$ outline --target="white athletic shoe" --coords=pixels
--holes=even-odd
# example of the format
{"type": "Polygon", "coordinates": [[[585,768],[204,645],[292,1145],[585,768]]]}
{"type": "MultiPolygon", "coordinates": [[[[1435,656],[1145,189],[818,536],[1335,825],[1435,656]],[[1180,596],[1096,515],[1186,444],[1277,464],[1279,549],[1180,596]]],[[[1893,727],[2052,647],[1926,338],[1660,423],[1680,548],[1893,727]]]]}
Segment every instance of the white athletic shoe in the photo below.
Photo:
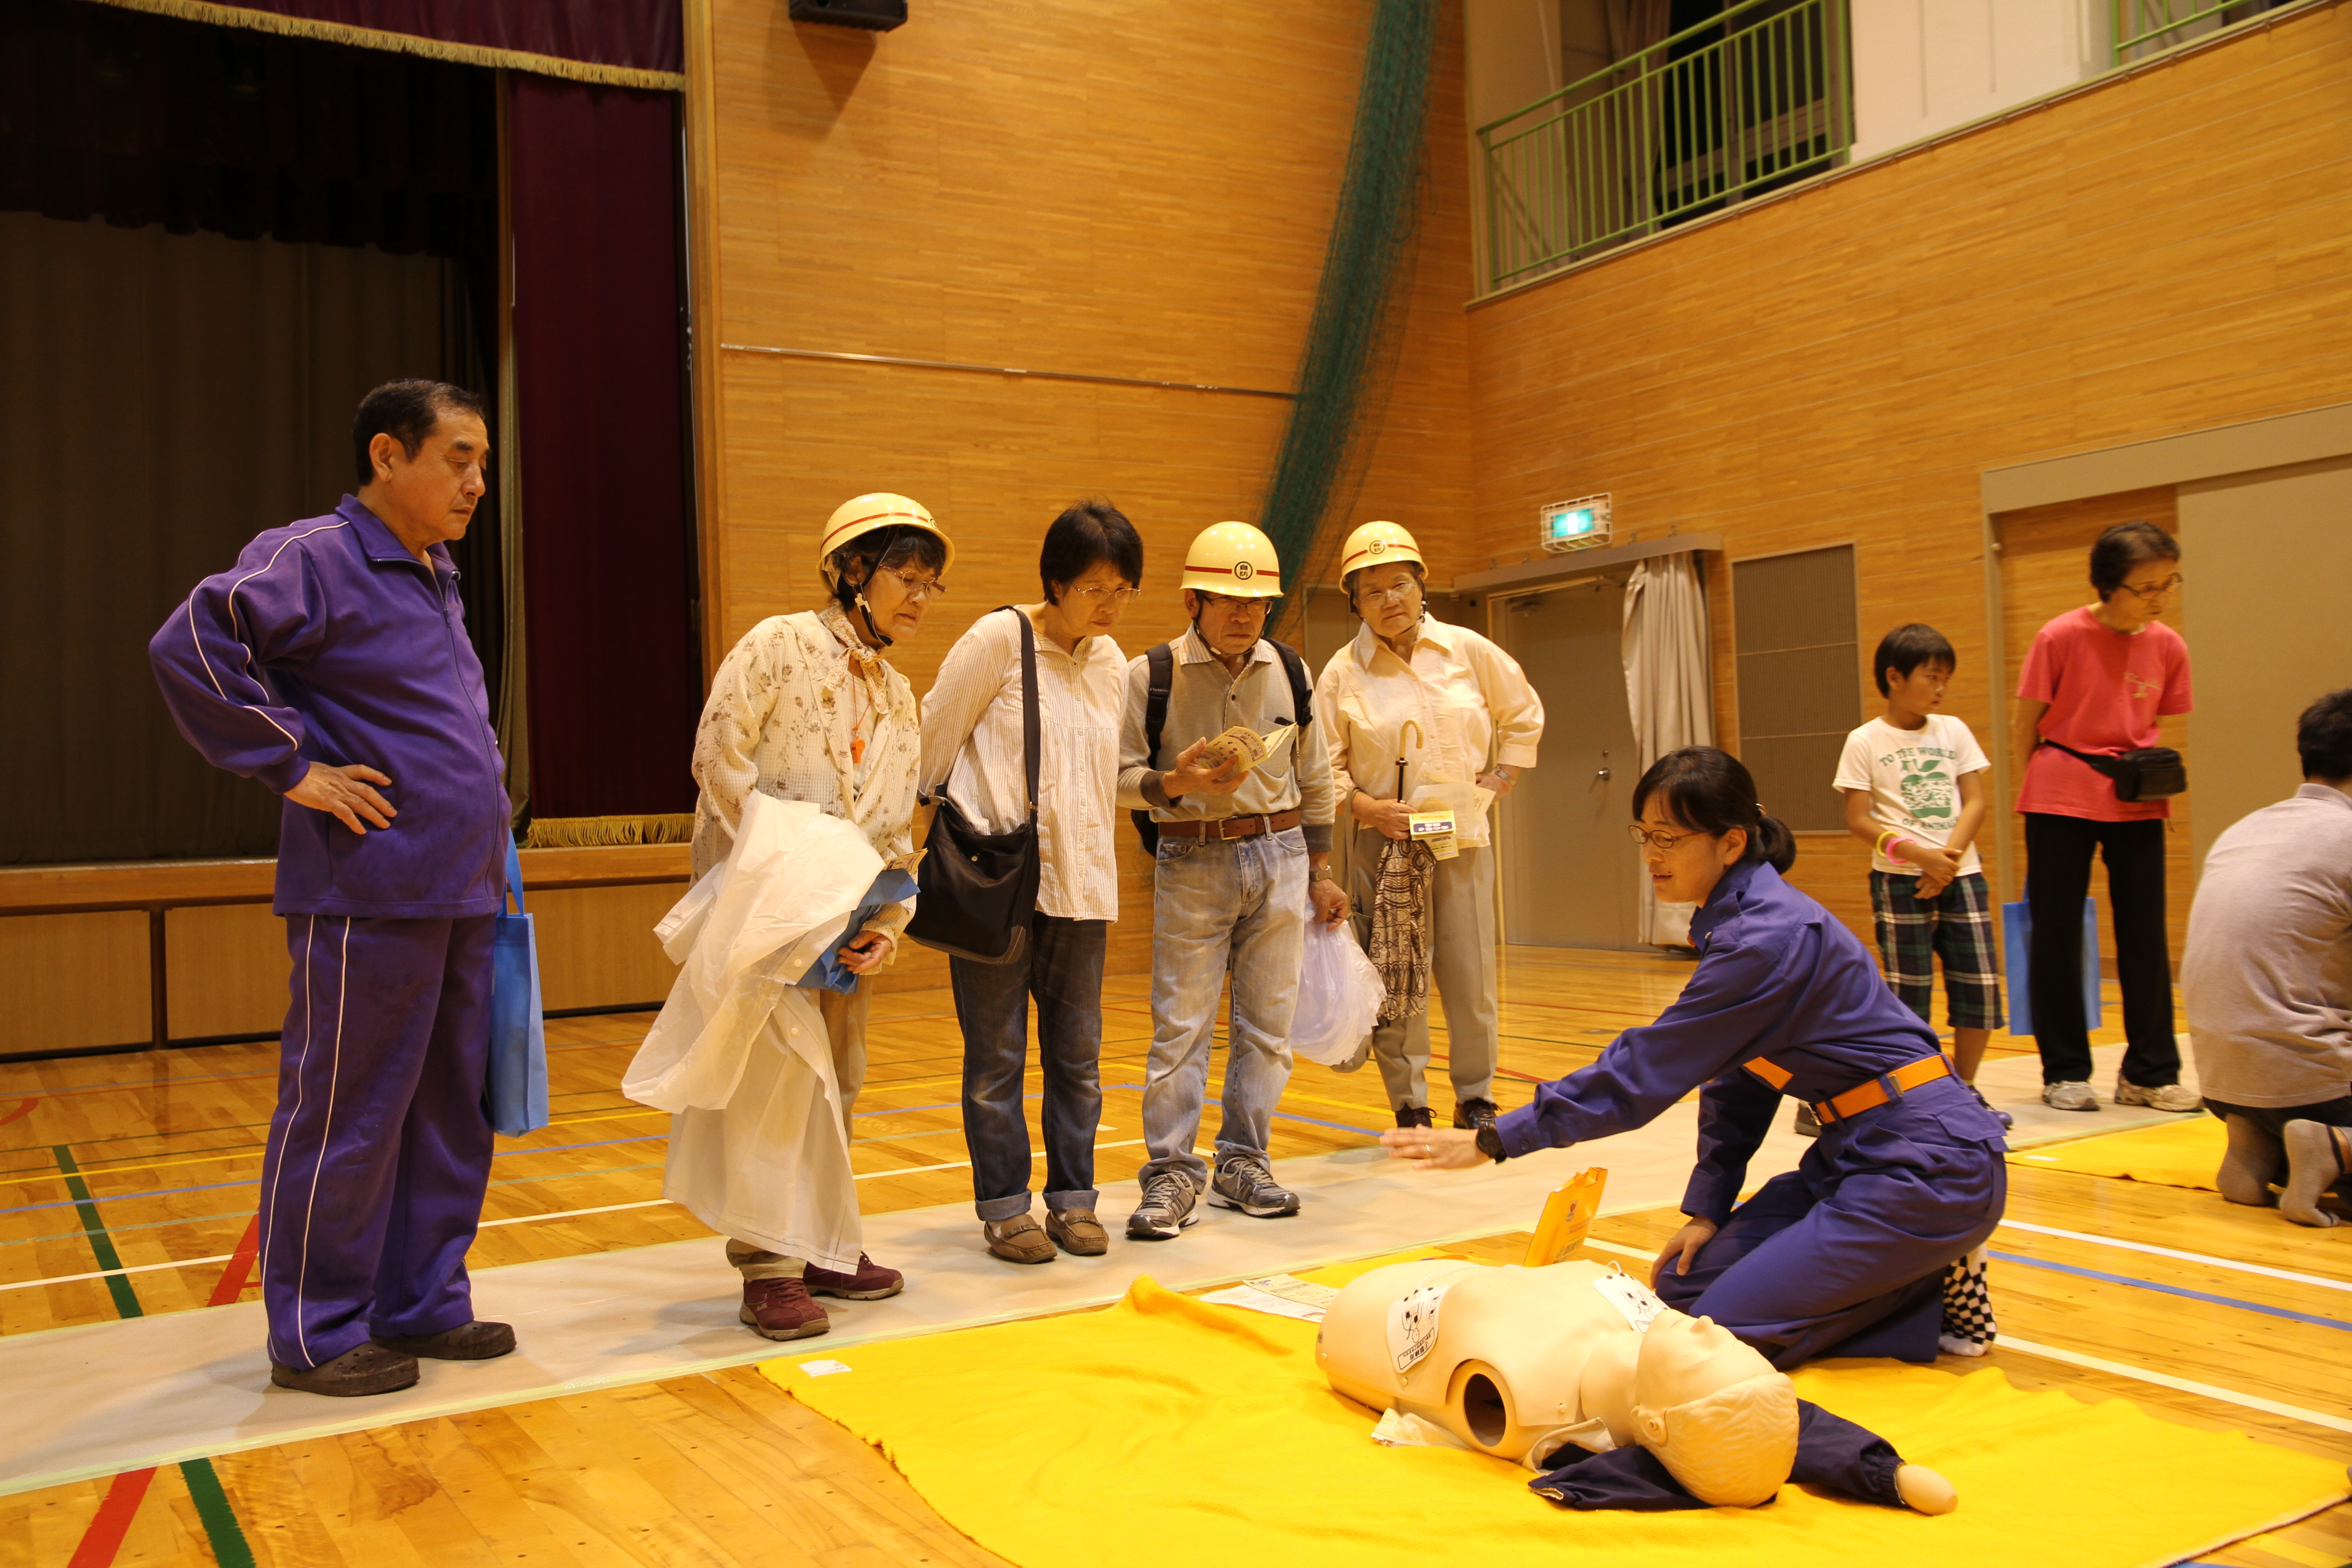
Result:
{"type": "Polygon", "coordinates": [[[2117,1106],[2143,1106],[2168,1112],[2195,1112],[2202,1110],[2203,1102],[2198,1095],[2178,1083],[2153,1087],[2145,1087],[2130,1083],[2119,1075],[2115,1087],[2114,1100],[2117,1106]]]}
{"type": "Polygon", "coordinates": [[[2101,1107],[2090,1084],[2080,1079],[2044,1084],[2042,1093],[2042,1101],[2049,1107],[2063,1110],[2083,1111],[2098,1111],[2101,1107]]]}

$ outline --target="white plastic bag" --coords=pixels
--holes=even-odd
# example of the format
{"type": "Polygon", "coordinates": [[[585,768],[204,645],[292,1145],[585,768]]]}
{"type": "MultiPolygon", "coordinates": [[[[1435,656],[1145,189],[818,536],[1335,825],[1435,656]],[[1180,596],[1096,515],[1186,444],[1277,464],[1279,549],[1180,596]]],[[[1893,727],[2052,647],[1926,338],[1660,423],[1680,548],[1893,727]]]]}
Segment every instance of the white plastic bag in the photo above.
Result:
{"type": "Polygon", "coordinates": [[[1357,943],[1350,921],[1331,925],[1310,916],[1306,931],[1302,973],[1289,1044],[1295,1056],[1334,1068],[1348,1063],[1369,1038],[1386,992],[1378,972],[1357,943]]]}

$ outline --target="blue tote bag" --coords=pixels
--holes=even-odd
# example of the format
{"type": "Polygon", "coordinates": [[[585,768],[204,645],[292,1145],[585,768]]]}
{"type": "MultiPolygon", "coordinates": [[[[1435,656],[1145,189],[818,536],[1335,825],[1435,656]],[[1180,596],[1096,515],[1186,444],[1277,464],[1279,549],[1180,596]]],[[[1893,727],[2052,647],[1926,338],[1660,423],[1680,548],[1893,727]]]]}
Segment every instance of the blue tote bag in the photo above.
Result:
{"type": "MultiPolygon", "coordinates": [[[[2032,926],[2029,904],[2021,900],[2002,905],[2006,952],[2009,1012],[2008,1032],[2013,1036],[2034,1035],[2030,999],[2030,955],[2032,926]]],[[[2095,900],[2085,898],[2082,939],[2084,1001],[2086,1027],[2095,1030],[2102,1026],[2101,963],[2097,938],[2095,900]]]]}
{"type": "Polygon", "coordinates": [[[500,911],[494,920],[490,1046],[487,1103],[493,1130],[500,1135],[518,1136],[547,1126],[550,1121],[541,998],[531,917],[525,910],[518,850],[510,837],[508,848],[508,886],[514,903],[514,913],[500,911]]]}

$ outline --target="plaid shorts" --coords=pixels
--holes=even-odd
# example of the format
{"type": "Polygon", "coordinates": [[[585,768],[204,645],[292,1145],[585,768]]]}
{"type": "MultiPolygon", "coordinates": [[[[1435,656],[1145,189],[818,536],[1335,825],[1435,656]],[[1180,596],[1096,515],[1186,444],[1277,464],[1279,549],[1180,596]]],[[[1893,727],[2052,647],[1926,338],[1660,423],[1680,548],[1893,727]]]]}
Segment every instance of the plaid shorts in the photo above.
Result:
{"type": "Polygon", "coordinates": [[[1900,1000],[1926,1021],[1930,1021],[1936,959],[1943,962],[1950,1027],[1998,1030],[2005,1022],[1987,883],[1981,872],[1958,876],[1935,899],[1922,902],[1912,896],[1918,878],[1872,870],[1872,898],[1885,977],[1900,1000]]]}

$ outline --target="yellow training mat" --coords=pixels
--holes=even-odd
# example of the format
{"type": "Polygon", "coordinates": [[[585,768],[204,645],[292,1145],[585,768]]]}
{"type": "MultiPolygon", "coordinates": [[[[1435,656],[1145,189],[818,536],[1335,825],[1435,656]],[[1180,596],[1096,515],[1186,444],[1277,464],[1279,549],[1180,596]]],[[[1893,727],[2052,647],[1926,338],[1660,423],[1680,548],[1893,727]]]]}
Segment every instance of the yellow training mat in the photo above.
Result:
{"type": "Polygon", "coordinates": [[[2030,1168],[2081,1173],[2194,1190],[2216,1191],[2215,1177],[2226,1147],[2226,1132],[2220,1120],[2201,1113],[2179,1122],[2109,1134],[2010,1154],[2011,1163],[2030,1168]]]}
{"type": "MultiPolygon", "coordinates": [[[[1314,1325],[1179,1297],[1144,1278],[1111,1309],[841,1349],[841,1363],[807,1355],[762,1363],[766,1376],[881,1450],[949,1523],[1021,1568],[1099,1568],[1099,1564],[1255,1563],[1291,1568],[1427,1568],[1433,1562],[1673,1568],[1821,1568],[1825,1563],[2063,1563],[2068,1568],[2123,1568],[2168,1560],[2341,1497],[2341,1466],[2247,1438],[2163,1422],[2120,1398],[2088,1406],[2062,1393],[2023,1394],[1995,1369],[1958,1376],[1933,1368],[1859,1363],[1798,1373],[1799,1393],[1887,1436],[1908,1458],[1943,1470],[1961,1491],[1961,1510],[1940,1519],[1790,1488],[1766,1508],[1653,1513],[1570,1511],[1527,1490],[1527,1470],[1460,1449],[1381,1447],[1369,1436],[1376,1414],[1333,1394],[1314,1368],[1314,1325]]],[[[1315,1277],[1334,1284],[1366,1264],[1315,1277]]]]}

